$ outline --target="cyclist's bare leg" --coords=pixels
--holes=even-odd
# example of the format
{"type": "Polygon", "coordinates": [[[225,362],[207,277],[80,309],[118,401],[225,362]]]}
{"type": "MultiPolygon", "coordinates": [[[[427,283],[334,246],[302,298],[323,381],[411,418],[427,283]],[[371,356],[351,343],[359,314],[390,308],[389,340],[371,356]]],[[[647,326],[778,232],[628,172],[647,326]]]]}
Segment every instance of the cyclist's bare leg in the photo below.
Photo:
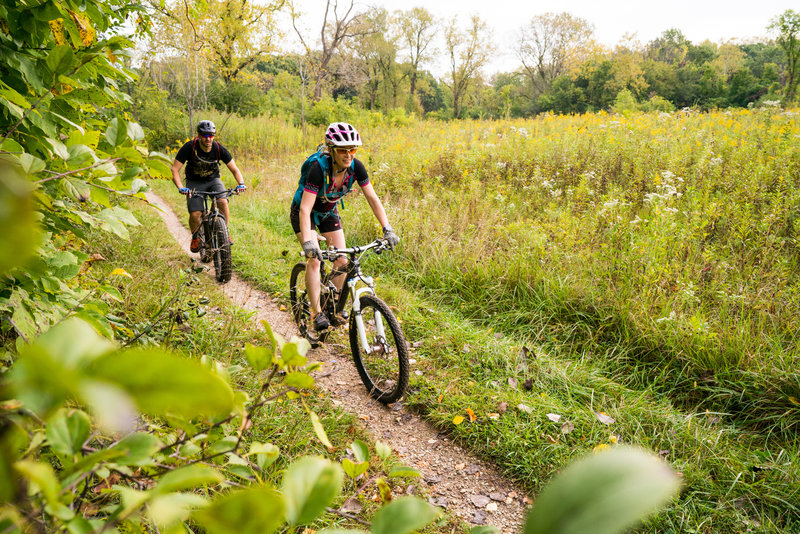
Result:
{"type": "MultiPolygon", "coordinates": [[[[334,231],[325,233],[323,234],[329,247],[333,247],[341,249],[346,247],[345,238],[343,230],[339,229],[334,231]]],[[[341,291],[345,278],[344,270],[348,262],[347,257],[341,256],[333,262],[333,268],[342,273],[331,279],[339,291],[341,291]]]]}
{"type": "Polygon", "coordinates": [[[201,221],[202,213],[201,211],[190,211],[189,214],[189,225],[191,233],[193,234],[198,231],[201,225],[201,221]]]}
{"type": "Polygon", "coordinates": [[[228,227],[230,230],[230,220],[229,205],[227,199],[217,199],[217,204],[218,208],[224,217],[226,221],[228,227]]]}
{"type": "MultiPolygon", "coordinates": [[[[306,258],[306,262],[305,279],[307,295],[311,309],[312,318],[320,312],[320,261],[315,258],[306,258]]],[[[295,234],[302,245],[302,236],[300,232],[295,234]]]]}

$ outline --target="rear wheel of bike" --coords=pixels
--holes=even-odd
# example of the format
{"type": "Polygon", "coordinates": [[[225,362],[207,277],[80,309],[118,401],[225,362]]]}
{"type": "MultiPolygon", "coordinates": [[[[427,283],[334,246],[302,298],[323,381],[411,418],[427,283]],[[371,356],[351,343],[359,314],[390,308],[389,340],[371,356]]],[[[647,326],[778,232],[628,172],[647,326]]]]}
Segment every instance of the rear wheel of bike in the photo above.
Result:
{"type": "Polygon", "coordinates": [[[395,402],[403,396],[408,385],[409,364],[408,359],[408,347],[398,321],[388,305],[378,297],[371,295],[365,295],[360,298],[361,310],[360,314],[363,320],[363,326],[366,337],[366,347],[362,344],[357,323],[357,314],[351,315],[349,333],[351,349],[356,367],[363,382],[372,397],[385,404],[395,402]]]}
{"type": "Polygon", "coordinates": [[[305,276],[306,270],[306,263],[300,262],[293,267],[290,278],[290,303],[294,320],[297,325],[301,335],[305,337],[310,343],[313,348],[319,347],[317,346],[327,338],[328,331],[319,333],[314,330],[311,318],[311,308],[307,293],[305,276]]]}
{"type": "Polygon", "coordinates": [[[230,244],[226,222],[223,217],[215,217],[212,223],[212,251],[216,276],[216,280],[222,284],[230,280],[232,275],[232,264],[230,244]]]}

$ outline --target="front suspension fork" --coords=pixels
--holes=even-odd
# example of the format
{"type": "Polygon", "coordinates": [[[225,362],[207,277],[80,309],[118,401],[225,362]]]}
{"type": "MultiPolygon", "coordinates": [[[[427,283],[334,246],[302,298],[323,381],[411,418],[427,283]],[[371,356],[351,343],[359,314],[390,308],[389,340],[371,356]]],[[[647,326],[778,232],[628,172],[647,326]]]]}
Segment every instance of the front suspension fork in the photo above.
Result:
{"type": "Polygon", "coordinates": [[[360,296],[365,293],[374,294],[374,290],[370,287],[363,287],[355,290],[355,280],[351,280],[349,283],[353,298],[353,311],[360,343],[365,353],[370,354],[374,352],[385,353],[385,335],[384,326],[381,314],[376,310],[374,319],[378,340],[377,345],[371,345],[367,339],[363,316],[361,311],[360,302],[360,296]]]}

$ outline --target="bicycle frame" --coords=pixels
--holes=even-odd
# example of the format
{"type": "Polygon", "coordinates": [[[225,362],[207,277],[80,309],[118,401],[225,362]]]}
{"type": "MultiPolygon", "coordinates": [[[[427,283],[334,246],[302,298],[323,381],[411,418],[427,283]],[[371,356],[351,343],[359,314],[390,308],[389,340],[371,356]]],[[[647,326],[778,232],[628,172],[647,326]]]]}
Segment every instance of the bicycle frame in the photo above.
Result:
{"type": "MultiPolygon", "coordinates": [[[[189,193],[189,197],[199,197],[203,199],[204,207],[201,216],[201,224],[203,227],[205,237],[212,235],[211,228],[211,222],[216,217],[222,217],[224,220],[224,216],[217,206],[217,200],[227,198],[235,194],[235,189],[228,189],[226,190],[217,192],[193,190],[189,193]]],[[[210,247],[211,245],[210,236],[207,241],[210,247]]]]}
{"type": "MultiPolygon", "coordinates": [[[[320,252],[319,258],[320,294],[320,311],[326,313],[333,327],[341,325],[341,319],[345,319],[344,309],[352,296],[348,335],[354,363],[361,379],[371,397],[385,404],[396,401],[401,398],[408,386],[409,370],[408,344],[403,333],[398,319],[389,305],[377,295],[373,278],[363,273],[361,267],[363,256],[368,252],[378,254],[390,247],[386,239],[379,239],[365,246],[338,249],[332,248],[320,252]],[[345,256],[350,260],[346,268],[338,269],[328,265],[345,256]],[[332,280],[338,277],[342,278],[341,291],[332,280]]],[[[309,273],[307,263],[300,261],[293,267],[290,277],[290,297],[294,319],[301,333],[315,348],[325,341],[331,329],[315,330],[311,320],[311,305],[309,301],[305,277],[309,273]]]]}
{"type": "MultiPolygon", "coordinates": [[[[323,259],[332,262],[341,255],[347,255],[349,260],[348,268],[344,272],[346,276],[342,291],[335,302],[335,313],[341,313],[344,309],[349,296],[353,296],[352,312],[353,311],[361,345],[368,354],[379,349],[370,345],[367,339],[361,311],[360,297],[366,293],[375,295],[373,278],[361,272],[361,257],[367,252],[371,250],[375,253],[379,254],[388,247],[388,241],[379,239],[365,246],[341,249],[331,248],[322,252],[323,259]],[[359,282],[363,282],[364,286],[356,288],[359,282]]],[[[377,314],[376,319],[376,330],[380,339],[386,339],[382,318],[377,314]]],[[[334,273],[326,274],[325,261],[321,261],[321,273],[323,284],[332,284],[331,279],[334,273]]]]}

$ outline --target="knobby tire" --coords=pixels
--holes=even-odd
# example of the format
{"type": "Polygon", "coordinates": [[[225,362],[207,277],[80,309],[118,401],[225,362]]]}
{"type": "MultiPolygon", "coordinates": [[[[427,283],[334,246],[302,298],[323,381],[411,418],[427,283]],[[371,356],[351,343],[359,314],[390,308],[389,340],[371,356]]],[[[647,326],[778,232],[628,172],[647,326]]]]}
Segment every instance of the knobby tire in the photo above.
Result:
{"type": "Polygon", "coordinates": [[[364,384],[372,397],[385,404],[396,402],[403,396],[408,385],[409,373],[408,346],[397,319],[386,303],[374,295],[363,295],[360,299],[362,317],[364,318],[364,327],[367,332],[367,341],[374,346],[380,346],[389,350],[366,353],[360,343],[355,313],[350,317],[349,333],[350,343],[355,365],[364,384]],[[382,315],[386,340],[378,340],[374,318],[376,314],[382,315]]]}
{"type": "Polygon", "coordinates": [[[215,269],[216,280],[221,283],[226,283],[231,279],[232,273],[232,263],[230,243],[227,226],[225,219],[221,216],[217,216],[212,223],[212,251],[215,269]]]}
{"type": "Polygon", "coordinates": [[[293,268],[290,277],[290,301],[293,319],[297,325],[300,332],[309,342],[313,348],[317,348],[327,337],[329,332],[315,332],[311,319],[311,310],[310,303],[308,299],[305,278],[306,262],[299,262],[293,268]]]}

